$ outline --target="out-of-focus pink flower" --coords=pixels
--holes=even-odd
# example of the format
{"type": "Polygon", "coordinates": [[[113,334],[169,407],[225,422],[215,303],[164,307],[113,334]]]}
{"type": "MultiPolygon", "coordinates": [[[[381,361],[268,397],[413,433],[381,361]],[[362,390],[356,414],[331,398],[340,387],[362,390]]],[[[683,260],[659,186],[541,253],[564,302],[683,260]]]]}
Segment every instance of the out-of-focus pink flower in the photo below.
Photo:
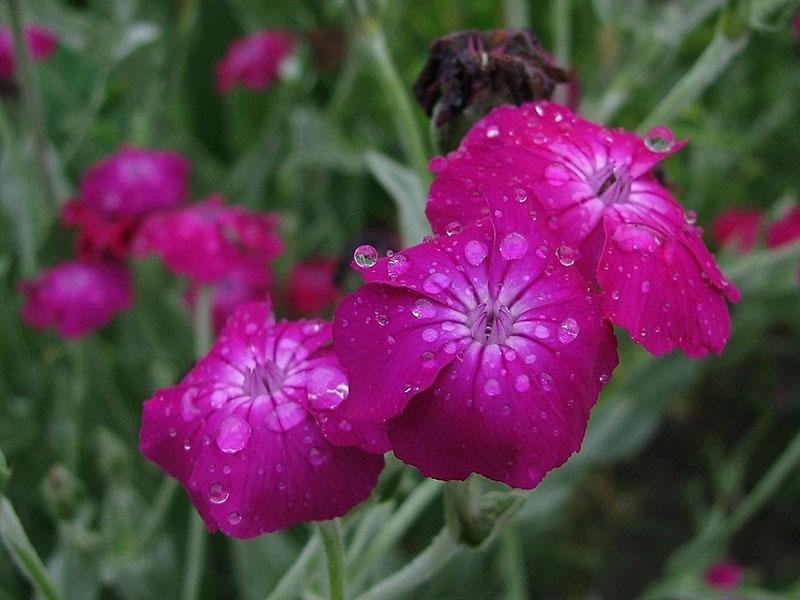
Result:
{"type": "Polygon", "coordinates": [[[742,575],[742,568],[738,563],[732,560],[722,560],[710,566],[705,573],[705,579],[709,586],[721,591],[727,591],[733,589],[738,586],[741,581],[742,575]]]}
{"type": "Polygon", "coordinates": [[[21,283],[20,288],[26,299],[22,312],[23,319],[30,326],[41,329],[53,327],[62,338],[82,337],[103,326],[117,313],[127,309],[133,301],[129,275],[123,266],[110,262],[70,261],[44,271],[35,278],[21,283]]]}
{"type": "Polygon", "coordinates": [[[186,200],[188,189],[189,162],[180,155],[170,151],[154,150],[125,146],[115,153],[93,164],[82,177],[77,197],[65,204],[61,216],[62,222],[66,225],[78,228],[78,254],[83,257],[125,259],[128,255],[131,241],[142,218],[155,211],[174,207],[186,200]]]}
{"type": "Polygon", "coordinates": [[[730,318],[725,300],[738,301],[740,292],[722,274],[703,241],[694,212],[686,211],[652,174],[653,166],[682,147],[667,128],[654,128],[644,140],[631,132],[607,129],[579,117],[562,106],[542,101],[517,107],[499,107],[473,127],[457,151],[431,161],[431,169],[438,173],[430,192],[427,213],[435,232],[445,234],[493,211],[518,211],[546,226],[559,243],[558,257],[562,264],[575,264],[600,286],[604,312],[611,321],[627,329],[633,339],[657,356],[679,347],[691,358],[722,351],[730,335],[730,318]]]}
{"type": "Polygon", "coordinates": [[[177,273],[186,275],[200,283],[218,283],[244,263],[253,263],[259,261],[263,264],[281,253],[283,244],[277,233],[279,222],[277,215],[254,212],[240,206],[225,206],[221,196],[215,195],[203,201],[184,207],[156,213],[146,218],[140,227],[132,248],[134,254],[140,256],[153,252],[157,253],[168,267],[177,273]]]}
{"type": "Polygon", "coordinates": [[[565,266],[556,259],[551,239],[525,213],[496,211],[488,218],[381,259],[370,246],[357,249],[354,263],[369,283],[339,303],[334,324],[335,350],[350,379],[350,397],[342,404],[342,413],[356,424],[387,421],[389,442],[397,457],[419,469],[424,475],[443,480],[464,479],[474,472],[519,488],[531,488],[580,448],[590,411],[617,362],[616,341],[579,268],[565,266]]]}
{"type": "Polygon", "coordinates": [[[776,248],[793,242],[800,239],[800,206],[793,206],[778,220],[770,224],[768,227],[766,238],[766,243],[769,248],[776,248]]]}
{"type": "Polygon", "coordinates": [[[313,257],[305,261],[296,264],[291,273],[288,281],[287,296],[289,307],[295,314],[311,314],[320,312],[331,306],[336,300],[340,291],[333,281],[339,262],[337,258],[313,257]]]}
{"type": "Polygon", "coordinates": [[[289,33],[277,30],[265,30],[235,41],[229,48],[224,58],[217,63],[215,70],[218,91],[223,94],[228,92],[238,84],[250,90],[262,90],[268,87],[277,79],[282,64],[294,49],[294,39],[289,33]]]}
{"type": "Polygon", "coordinates": [[[731,208],[726,210],[714,219],[711,224],[711,233],[717,244],[722,247],[730,247],[743,254],[748,252],[754,248],[757,242],[763,212],[759,209],[737,208],[731,208]]]}
{"type": "Polygon", "coordinates": [[[330,347],[331,325],[319,320],[276,323],[267,302],[240,305],[210,350],[177,386],[159,390],[145,403],[139,444],[143,454],[183,484],[210,530],[219,530],[234,537],[247,538],[309,520],[329,519],[343,514],[370,495],[383,465],[383,458],[357,449],[333,446],[325,439],[315,419],[331,416],[348,393],[348,383],[330,347]]]}
{"type": "MultiPolygon", "coordinates": [[[[239,304],[257,301],[263,301],[268,298],[273,283],[271,270],[264,263],[256,262],[254,263],[244,263],[236,267],[226,275],[224,279],[210,285],[212,298],[213,323],[215,331],[220,331],[239,304]]],[[[186,300],[190,310],[194,309],[200,284],[192,281],[187,289],[186,300]]]]}
{"type": "MultiPolygon", "coordinates": [[[[57,46],[58,40],[56,36],[52,31],[37,25],[24,25],[24,34],[31,57],[35,61],[45,60],[53,54],[57,46]]],[[[12,33],[8,27],[2,27],[0,31],[0,78],[8,79],[13,76],[16,70],[16,57],[12,33]]]]}

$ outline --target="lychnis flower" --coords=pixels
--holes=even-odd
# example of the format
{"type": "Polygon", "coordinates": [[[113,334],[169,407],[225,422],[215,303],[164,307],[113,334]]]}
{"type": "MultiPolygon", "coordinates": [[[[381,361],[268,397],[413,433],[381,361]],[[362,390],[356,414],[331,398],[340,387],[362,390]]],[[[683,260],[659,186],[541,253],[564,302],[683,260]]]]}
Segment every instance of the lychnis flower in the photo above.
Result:
{"type": "Polygon", "coordinates": [[[221,281],[244,263],[252,264],[258,262],[262,265],[282,252],[283,244],[277,233],[279,221],[276,215],[254,212],[240,206],[225,206],[221,196],[215,195],[205,200],[185,207],[159,212],[148,217],[141,226],[133,243],[133,252],[138,255],[157,253],[168,267],[177,273],[185,275],[198,282],[209,283],[221,281]]]}
{"type": "Polygon", "coordinates": [[[132,292],[128,272],[121,266],[110,262],[86,261],[68,261],[43,272],[34,279],[23,282],[20,287],[26,298],[22,311],[23,320],[33,327],[42,329],[53,327],[62,338],[74,338],[83,336],[106,324],[115,314],[128,308],[132,301],[132,292]]]}
{"type": "Polygon", "coordinates": [[[730,335],[730,320],[726,300],[737,302],[740,293],[723,275],[703,242],[694,212],[685,210],[652,173],[653,166],[682,147],[667,128],[656,128],[644,139],[623,130],[610,130],[579,117],[561,106],[544,101],[516,107],[498,107],[472,129],[456,152],[432,160],[432,167],[437,173],[426,210],[435,232],[443,234],[483,216],[490,210],[521,212],[548,228],[558,243],[561,264],[575,264],[600,287],[604,313],[612,322],[627,329],[633,339],[656,355],[681,347],[691,358],[722,350],[730,335]]]}
{"type": "MultiPolygon", "coordinates": [[[[26,43],[32,59],[36,61],[41,61],[50,57],[56,49],[58,41],[56,36],[52,31],[37,25],[25,25],[23,31],[26,43]]],[[[17,67],[17,60],[11,30],[7,27],[2,27],[0,31],[0,78],[8,79],[14,75],[17,67]]]]}
{"type": "Polygon", "coordinates": [[[341,412],[359,422],[386,423],[389,442],[398,458],[418,468],[424,475],[444,480],[463,479],[473,472],[517,487],[531,488],[580,447],[591,408],[617,362],[614,338],[579,269],[562,265],[548,236],[526,216],[497,210],[487,218],[379,260],[371,246],[357,249],[355,263],[369,283],[339,304],[334,325],[335,350],[350,379],[350,395],[341,412]]]}
{"type": "Polygon", "coordinates": [[[355,448],[335,447],[325,439],[315,419],[331,416],[348,393],[348,383],[330,347],[331,327],[321,320],[276,323],[268,303],[241,304],[213,346],[177,386],[159,390],[145,404],[140,438],[142,452],[183,484],[210,530],[220,530],[233,537],[246,538],[304,521],[332,518],[343,514],[370,495],[383,465],[383,458],[355,448]]]}
{"type": "Polygon", "coordinates": [[[137,228],[143,218],[153,212],[177,206],[187,198],[189,163],[185,158],[174,152],[125,146],[116,152],[91,165],[81,179],[77,196],[65,205],[62,214],[62,220],[65,224],[79,228],[78,251],[80,256],[97,257],[107,256],[117,259],[127,258],[131,242],[137,228]]]}
{"type": "Polygon", "coordinates": [[[276,30],[265,30],[235,41],[228,50],[224,58],[217,63],[215,71],[218,92],[225,94],[239,84],[250,90],[262,90],[270,86],[278,77],[281,67],[294,48],[294,39],[289,33],[276,30]]]}

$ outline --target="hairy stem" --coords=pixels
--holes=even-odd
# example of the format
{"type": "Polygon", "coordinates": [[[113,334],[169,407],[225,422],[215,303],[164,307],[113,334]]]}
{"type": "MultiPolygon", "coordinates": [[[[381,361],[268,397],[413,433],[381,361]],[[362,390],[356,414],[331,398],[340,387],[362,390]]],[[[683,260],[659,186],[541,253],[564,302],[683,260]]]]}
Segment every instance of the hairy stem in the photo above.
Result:
{"type": "Polygon", "coordinates": [[[345,573],[344,548],[341,529],[339,522],[335,520],[318,522],[317,526],[326,559],[329,596],[330,600],[345,600],[345,573]]]}

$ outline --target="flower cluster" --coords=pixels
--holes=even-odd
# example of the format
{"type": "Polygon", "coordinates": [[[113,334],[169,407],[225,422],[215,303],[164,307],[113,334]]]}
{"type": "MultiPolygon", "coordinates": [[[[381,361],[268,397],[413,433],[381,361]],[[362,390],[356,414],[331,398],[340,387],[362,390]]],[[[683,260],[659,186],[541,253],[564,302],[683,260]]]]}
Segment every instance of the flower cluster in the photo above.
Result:
{"type": "MultiPolygon", "coordinates": [[[[353,265],[367,283],[339,303],[332,325],[319,320],[276,323],[266,303],[241,305],[208,355],[176,387],[160,390],[146,403],[141,434],[142,451],[183,483],[209,526],[242,538],[307,520],[342,514],[369,494],[387,449],[428,477],[460,481],[474,473],[527,490],[580,449],[591,410],[618,363],[612,323],[626,328],[634,340],[656,355],[678,348],[693,357],[722,350],[731,332],[726,300],[737,300],[737,289],[725,279],[704,244],[693,214],[684,210],[652,172],[657,163],[682,146],[662,127],[643,139],[629,132],[602,128],[544,100],[517,107],[500,106],[473,127],[457,151],[430,161],[435,175],[426,211],[435,235],[414,246],[381,257],[371,244],[356,248],[353,265]]],[[[165,239],[142,233],[172,267],[202,279],[201,269],[222,273],[231,266],[204,256],[203,244],[223,244],[226,237],[199,221],[165,228],[165,239]],[[195,253],[177,247],[186,242],[195,253]]],[[[303,290],[309,281],[329,281],[335,264],[317,260],[295,276],[290,289],[303,290]]],[[[236,247],[245,254],[255,245],[267,248],[267,227],[236,247]]],[[[242,234],[233,225],[228,237],[242,234]]]]}
{"type": "MultiPolygon", "coordinates": [[[[22,29],[31,58],[35,61],[42,61],[48,58],[55,52],[58,42],[56,35],[52,31],[37,25],[27,25],[22,29]]],[[[17,59],[11,29],[3,26],[0,30],[0,79],[9,79],[14,76],[17,66],[17,59]]]]}

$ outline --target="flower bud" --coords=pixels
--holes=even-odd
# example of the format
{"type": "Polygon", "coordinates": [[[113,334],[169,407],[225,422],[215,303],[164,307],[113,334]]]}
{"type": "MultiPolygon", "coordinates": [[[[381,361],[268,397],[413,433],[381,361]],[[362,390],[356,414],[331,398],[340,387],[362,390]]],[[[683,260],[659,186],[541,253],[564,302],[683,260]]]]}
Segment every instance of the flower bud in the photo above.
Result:
{"type": "Polygon", "coordinates": [[[82,484],[68,468],[61,464],[56,464],[49,471],[41,483],[40,489],[50,514],[55,518],[61,520],[70,520],[74,515],[79,505],[83,490],[82,484]]]}

